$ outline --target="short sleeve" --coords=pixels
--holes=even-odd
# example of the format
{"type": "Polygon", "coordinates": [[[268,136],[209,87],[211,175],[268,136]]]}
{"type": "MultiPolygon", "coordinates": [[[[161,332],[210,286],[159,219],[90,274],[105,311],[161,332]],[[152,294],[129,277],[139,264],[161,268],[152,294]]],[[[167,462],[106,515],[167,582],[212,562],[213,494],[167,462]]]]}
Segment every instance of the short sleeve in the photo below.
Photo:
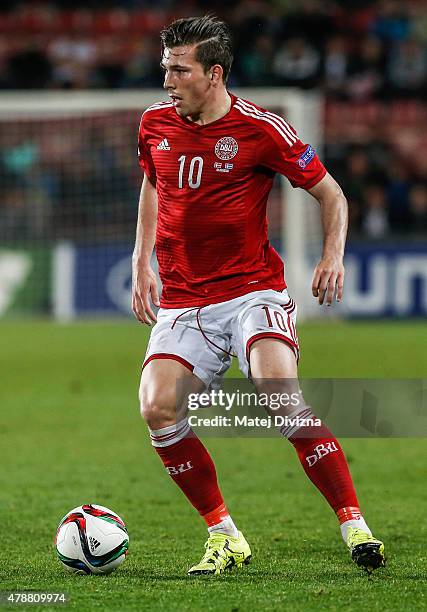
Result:
{"type": "Polygon", "coordinates": [[[140,124],[139,130],[138,141],[138,160],[140,166],[148,177],[151,183],[154,185],[156,184],[156,172],[153,160],[151,155],[150,148],[147,143],[147,137],[145,132],[144,117],[142,117],[140,124]]]}
{"type": "Polygon", "coordinates": [[[280,130],[276,129],[266,131],[262,140],[262,145],[259,149],[259,165],[266,167],[287,177],[293,187],[300,187],[307,190],[313,187],[325,176],[327,171],[318,156],[315,150],[311,145],[303,143],[298,137],[293,129],[288,126],[286,133],[281,123],[280,130]]]}

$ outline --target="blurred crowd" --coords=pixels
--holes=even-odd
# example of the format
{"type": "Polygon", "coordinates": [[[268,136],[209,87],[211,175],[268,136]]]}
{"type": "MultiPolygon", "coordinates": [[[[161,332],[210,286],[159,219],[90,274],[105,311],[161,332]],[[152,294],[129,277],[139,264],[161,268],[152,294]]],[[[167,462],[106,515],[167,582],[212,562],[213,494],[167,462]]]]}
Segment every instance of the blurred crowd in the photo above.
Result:
{"type": "Polygon", "coordinates": [[[349,225],[350,237],[365,237],[373,240],[399,236],[403,238],[420,236],[418,237],[427,238],[427,187],[425,172],[421,172],[407,164],[389,148],[382,143],[377,143],[368,149],[364,146],[354,145],[348,147],[344,155],[334,159],[334,155],[331,151],[328,167],[331,172],[344,187],[349,204],[350,220],[349,225]]]}
{"type": "MultiPolygon", "coordinates": [[[[136,136],[139,119],[139,110],[131,111],[109,111],[98,116],[94,115],[11,121],[0,124],[0,241],[68,239],[83,242],[133,240],[141,176],[136,157],[136,136]]],[[[331,137],[324,151],[325,165],[343,186],[349,203],[351,238],[375,239],[427,237],[427,158],[421,155],[417,161],[381,139],[371,142],[370,146],[345,142],[331,137]]],[[[271,236],[273,240],[280,240],[281,206],[279,191],[275,188],[270,199],[269,209],[271,236]]]]}
{"type": "Polygon", "coordinates": [[[412,97],[424,98],[427,90],[427,7],[424,0],[335,1],[331,0],[244,0],[232,3],[219,0],[215,2],[158,0],[155,4],[144,0],[116,0],[112,2],[75,1],[39,2],[12,2],[3,0],[0,9],[0,87],[7,89],[56,88],[70,89],[93,88],[120,88],[159,85],[159,30],[174,17],[214,11],[229,22],[233,31],[236,53],[231,79],[232,86],[298,86],[306,89],[323,86],[329,95],[345,99],[412,97]]]}
{"type": "Polygon", "coordinates": [[[137,111],[115,111],[94,115],[12,121],[0,126],[0,189],[2,196],[0,203],[0,241],[40,241],[66,239],[83,242],[127,240],[134,234],[141,177],[136,154],[136,135],[141,113],[137,111]]]}
{"type": "MultiPolygon", "coordinates": [[[[420,153],[427,144],[426,123],[413,123],[410,132],[394,122],[387,133],[383,128],[387,120],[373,125],[369,134],[352,131],[351,113],[355,107],[363,114],[366,105],[375,104],[394,109],[393,113],[399,115],[399,104],[413,105],[420,118],[427,99],[427,6],[425,0],[240,0],[235,2],[198,0],[157,0],[155,4],[147,0],[59,0],[50,2],[2,0],[0,8],[0,90],[39,89],[61,90],[158,87],[161,82],[159,30],[176,17],[214,12],[231,24],[235,45],[235,59],[229,87],[293,86],[307,90],[319,87],[326,95],[330,111],[326,113],[326,163],[342,183],[350,201],[351,233],[375,239],[397,234],[427,234],[427,168],[420,153]],[[339,108],[350,109],[340,134],[329,127],[338,124],[339,108]]],[[[18,229],[23,224],[29,224],[33,233],[40,224],[40,232],[64,232],[74,223],[76,227],[88,227],[101,220],[131,228],[136,212],[135,201],[139,180],[133,157],[134,123],[133,119],[119,137],[120,147],[113,146],[107,128],[90,128],[81,144],[74,142],[73,157],[74,170],[49,152],[54,145],[48,132],[22,139],[22,132],[0,136],[0,183],[5,194],[0,205],[0,226],[18,229]],[[30,192],[50,203],[49,221],[30,221],[26,209],[37,209],[37,197],[32,197],[32,205],[24,202],[30,192]],[[89,211],[85,204],[102,193],[104,209],[89,211]],[[68,175],[78,171],[81,178],[75,182],[68,175]]],[[[70,131],[71,142],[78,137],[70,131]]]]}

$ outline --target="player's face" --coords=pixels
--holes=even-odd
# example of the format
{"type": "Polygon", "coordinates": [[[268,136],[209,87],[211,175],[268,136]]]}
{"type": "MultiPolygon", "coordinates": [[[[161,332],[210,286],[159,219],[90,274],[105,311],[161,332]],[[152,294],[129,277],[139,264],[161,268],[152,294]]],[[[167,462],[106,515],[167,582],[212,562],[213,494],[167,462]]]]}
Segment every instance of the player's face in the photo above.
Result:
{"type": "Polygon", "coordinates": [[[197,116],[203,109],[206,103],[209,99],[209,95],[212,87],[212,76],[210,71],[205,72],[202,65],[195,58],[196,46],[181,46],[183,47],[165,48],[160,66],[165,70],[164,86],[173,102],[177,112],[181,116],[197,116]]]}

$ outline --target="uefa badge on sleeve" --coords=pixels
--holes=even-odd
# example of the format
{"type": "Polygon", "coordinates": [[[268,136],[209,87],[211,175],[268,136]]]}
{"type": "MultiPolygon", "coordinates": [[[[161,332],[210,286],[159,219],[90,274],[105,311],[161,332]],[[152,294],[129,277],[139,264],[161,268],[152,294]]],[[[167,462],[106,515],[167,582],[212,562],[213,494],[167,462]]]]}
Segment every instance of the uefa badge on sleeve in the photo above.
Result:
{"type": "Polygon", "coordinates": [[[315,157],[316,153],[315,149],[310,145],[308,145],[306,149],[297,162],[301,169],[305,169],[308,165],[313,159],[315,157]]]}

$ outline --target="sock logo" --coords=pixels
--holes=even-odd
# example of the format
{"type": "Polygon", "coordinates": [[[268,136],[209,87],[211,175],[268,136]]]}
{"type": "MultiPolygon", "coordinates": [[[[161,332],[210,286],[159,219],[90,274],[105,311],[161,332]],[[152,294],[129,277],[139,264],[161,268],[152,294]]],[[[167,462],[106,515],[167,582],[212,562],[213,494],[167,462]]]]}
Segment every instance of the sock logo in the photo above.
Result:
{"type": "Polygon", "coordinates": [[[309,467],[313,467],[317,462],[319,460],[329,454],[333,452],[338,451],[338,449],[335,442],[328,442],[325,444],[319,444],[313,449],[316,454],[306,456],[306,460],[309,467]]]}
{"type": "Polygon", "coordinates": [[[166,467],[166,471],[171,475],[176,475],[194,468],[192,467],[194,467],[191,462],[192,461],[188,461],[185,463],[180,464],[176,467],[174,466],[170,466],[166,467]]]}

